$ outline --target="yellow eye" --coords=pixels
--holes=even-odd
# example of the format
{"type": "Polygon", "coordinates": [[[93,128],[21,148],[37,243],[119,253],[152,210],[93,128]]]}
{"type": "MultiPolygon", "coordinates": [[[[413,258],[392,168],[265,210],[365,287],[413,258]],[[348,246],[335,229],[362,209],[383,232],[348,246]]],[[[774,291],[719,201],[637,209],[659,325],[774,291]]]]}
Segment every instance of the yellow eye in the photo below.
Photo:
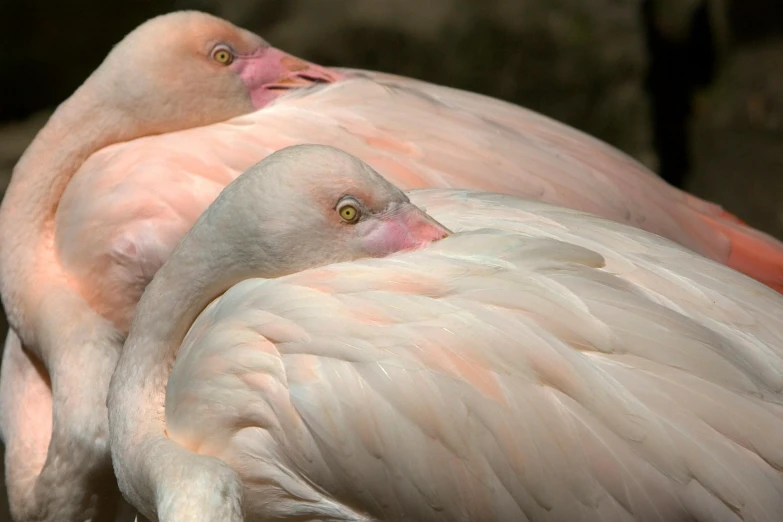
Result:
{"type": "Polygon", "coordinates": [[[228,65],[233,62],[234,57],[230,50],[222,46],[221,46],[212,51],[212,58],[219,63],[223,65],[228,65]]]}
{"type": "Polygon", "coordinates": [[[357,208],[352,205],[345,205],[339,208],[339,213],[342,219],[347,222],[351,223],[356,221],[359,214],[357,208]]]}

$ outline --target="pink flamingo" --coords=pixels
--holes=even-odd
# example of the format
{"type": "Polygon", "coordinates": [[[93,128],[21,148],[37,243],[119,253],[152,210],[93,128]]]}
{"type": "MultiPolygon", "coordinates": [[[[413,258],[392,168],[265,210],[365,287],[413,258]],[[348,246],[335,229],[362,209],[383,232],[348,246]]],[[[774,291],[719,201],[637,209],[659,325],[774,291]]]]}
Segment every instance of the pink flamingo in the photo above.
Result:
{"type": "Polygon", "coordinates": [[[148,519],[167,521],[315,520],[520,521],[777,521],[783,508],[783,296],[752,279],[649,232],[576,211],[499,194],[437,189],[409,192],[410,200],[358,159],[330,147],[301,145],[277,152],[232,182],[187,233],[145,291],[111,383],[109,409],[113,461],[122,492],[148,519]],[[439,224],[418,208],[425,204],[439,224]]]}
{"type": "Polygon", "coordinates": [[[227,183],[262,157],[285,146],[308,142],[336,145],[360,157],[402,188],[463,187],[513,194],[583,210],[658,233],[779,289],[783,280],[783,244],[744,225],[718,207],[673,189],[623,154],[575,130],[514,105],[482,96],[380,73],[325,69],[292,57],[224,21],[199,13],[177,13],[151,20],[126,37],[78,91],[58,109],[18,164],[0,211],[0,287],[11,327],[0,382],[0,421],[6,446],[9,492],[16,519],[48,516],[59,520],[102,512],[94,492],[110,483],[104,402],[109,379],[141,292],[187,230],[227,183]]]}
{"type": "Polygon", "coordinates": [[[18,520],[95,520],[113,516],[117,495],[94,495],[112,483],[105,404],[109,380],[125,334],[93,299],[91,278],[83,279],[67,268],[62,249],[68,239],[56,223],[64,218],[59,206],[70,181],[90,155],[110,145],[138,138],[213,123],[265,107],[289,88],[340,78],[338,74],[302,61],[272,47],[257,36],[216,18],[199,13],[179,13],[155,18],[133,31],[109,54],[104,62],[69,99],[59,107],[16,165],[0,211],[0,289],[12,331],[6,344],[1,385],[2,434],[6,445],[7,484],[13,517],[18,520]]]}

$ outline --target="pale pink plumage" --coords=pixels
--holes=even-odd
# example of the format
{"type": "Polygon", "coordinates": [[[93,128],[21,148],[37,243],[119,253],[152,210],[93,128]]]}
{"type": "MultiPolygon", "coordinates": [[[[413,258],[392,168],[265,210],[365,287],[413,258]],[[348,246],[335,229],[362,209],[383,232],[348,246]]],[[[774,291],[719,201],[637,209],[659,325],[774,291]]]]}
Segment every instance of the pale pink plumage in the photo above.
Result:
{"type": "MultiPolygon", "coordinates": [[[[75,356],[60,362],[61,397],[77,412],[63,408],[60,455],[69,455],[77,462],[71,441],[102,441],[103,388],[122,334],[127,330],[142,290],[182,235],[226,183],[267,153],[296,142],[332,143],[361,157],[402,187],[468,187],[511,193],[589,211],[654,231],[747,273],[776,288],[783,281],[780,243],[739,223],[716,206],[670,188],[628,158],[592,138],[513,105],[473,94],[379,73],[345,71],[359,78],[286,96],[272,107],[221,124],[140,139],[136,137],[203,124],[251,109],[250,100],[266,102],[270,93],[258,80],[266,77],[239,72],[244,83],[192,80],[187,66],[180,70],[164,59],[154,75],[132,74],[117,65],[133,65],[134,60],[120,60],[102,70],[61,108],[19,165],[6,198],[1,234],[3,296],[13,329],[24,338],[26,351],[44,360],[49,373],[59,352],[75,356]],[[121,95],[151,79],[155,88],[133,92],[130,115],[116,108],[113,99],[96,98],[87,91],[113,70],[123,80],[100,92],[121,95]],[[87,374],[96,391],[83,397],[74,393],[87,374]],[[198,95],[219,86],[220,97],[198,95]],[[86,438],[81,428],[87,426],[93,431],[86,438]]],[[[289,86],[307,82],[316,71],[327,82],[339,75],[296,61],[285,80],[289,86]]],[[[281,58],[256,37],[243,32],[248,59],[281,58]]],[[[168,56],[160,50],[179,50],[176,31],[166,31],[163,46],[153,38],[143,41],[156,60],[168,56]]],[[[33,481],[45,463],[10,454],[14,466],[27,466],[26,474],[33,481]]],[[[54,490],[42,484],[37,495],[23,500],[32,511],[54,490]]],[[[91,500],[89,488],[81,488],[86,497],[62,509],[83,509],[91,500]]],[[[106,456],[103,443],[81,449],[92,455],[106,456]]],[[[67,489],[82,479],[62,480],[55,471],[52,480],[67,489]]],[[[83,466],[68,471],[86,476],[90,472],[83,466]]],[[[50,404],[41,401],[41,415],[49,415],[50,404]]],[[[24,438],[24,433],[11,426],[4,431],[24,438]]],[[[224,24],[221,30],[228,35],[236,31],[224,24]]],[[[3,395],[0,400],[14,402],[15,396],[3,395]]]]}
{"type": "MultiPolygon", "coordinates": [[[[15,168],[0,208],[0,289],[10,328],[8,345],[21,353],[2,371],[0,432],[6,445],[6,467],[10,509],[15,520],[103,520],[114,512],[119,495],[113,484],[107,437],[106,392],[125,332],[99,314],[110,308],[128,304],[110,300],[106,305],[89,301],[91,280],[80,279],[62,267],[56,247],[55,218],[60,200],[73,175],[90,154],[113,143],[221,121],[263,107],[291,87],[340,79],[340,75],[272,48],[258,36],[204,13],[184,12],[160,16],[141,25],[115,46],[101,65],[70,98],[61,104],[22,156],[15,168]]],[[[134,245],[125,244],[118,255],[134,256],[134,245]]],[[[118,293],[125,291],[122,284],[116,286],[118,293]]]]}
{"type": "Polygon", "coordinates": [[[62,264],[85,284],[92,303],[120,326],[127,327],[143,286],[198,215],[231,179],[270,152],[297,143],[320,143],[336,146],[365,160],[401,188],[445,187],[470,188],[511,194],[582,210],[643,228],[676,241],[724,264],[737,260],[745,246],[760,257],[739,267],[775,287],[779,283],[781,243],[730,218],[721,208],[670,187],[633,160],[598,141],[543,116],[491,98],[383,74],[356,72],[362,77],[290,93],[263,110],[222,123],[111,146],[92,156],[75,176],[64,195],[58,211],[56,236],[62,264]]]}
{"type": "MultiPolygon", "coordinates": [[[[274,279],[244,279],[207,306],[188,330],[160,326],[164,313],[179,317],[182,311],[149,308],[159,295],[167,302],[196,285],[213,288],[197,266],[203,262],[216,277],[230,278],[233,264],[256,266],[253,260],[211,259],[208,243],[180,245],[179,254],[155,288],[129,338],[112,385],[110,404],[115,463],[123,471],[125,487],[160,492],[148,501],[171,517],[174,504],[206,517],[219,511],[224,520],[239,520],[232,476],[202,456],[218,457],[234,470],[243,488],[244,519],[596,521],[777,521],[783,506],[783,322],[783,296],[741,274],[656,235],[581,212],[505,195],[437,189],[410,192],[411,200],[456,233],[421,250],[325,266],[274,279]],[[180,446],[153,446],[145,438],[164,429],[157,404],[165,390],[165,433],[180,446]],[[160,367],[146,368],[155,342],[161,342],[160,367]],[[179,488],[165,481],[177,468],[179,488]],[[176,338],[155,338],[157,330],[173,332],[176,338]],[[166,375],[173,355],[177,356],[167,382],[157,380],[166,375]]],[[[233,208],[232,235],[253,245],[252,220],[224,199],[222,209],[233,208]]],[[[215,242],[225,241],[217,228],[210,231],[215,242]]],[[[251,204],[271,205],[261,197],[251,204]]]]}

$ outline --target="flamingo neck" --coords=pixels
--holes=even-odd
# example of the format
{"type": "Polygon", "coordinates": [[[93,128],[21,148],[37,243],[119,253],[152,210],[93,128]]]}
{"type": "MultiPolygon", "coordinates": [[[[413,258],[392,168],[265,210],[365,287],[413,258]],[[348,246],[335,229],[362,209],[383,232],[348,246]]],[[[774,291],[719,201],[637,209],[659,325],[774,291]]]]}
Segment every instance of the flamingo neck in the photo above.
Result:
{"type": "Polygon", "coordinates": [[[145,366],[148,373],[162,392],[179,347],[193,322],[209,303],[241,279],[227,262],[214,259],[206,259],[209,255],[207,249],[199,254],[178,256],[175,262],[167,263],[159,271],[145,290],[136,312],[133,325],[126,346],[133,345],[134,358],[139,358],[137,364],[145,366]],[[166,315],[165,320],[161,320],[161,313],[166,315]]]}
{"type": "Polygon", "coordinates": [[[143,126],[121,110],[113,108],[103,100],[90,78],[69,98],[59,106],[22,156],[15,168],[2,207],[3,222],[19,218],[14,224],[39,232],[52,221],[58,205],[67,185],[77,170],[91,154],[111,144],[132,139],[145,134],[143,126]]]}
{"type": "Polygon", "coordinates": [[[60,276],[54,245],[54,219],[59,202],[69,182],[82,163],[94,152],[110,144],[134,138],[143,134],[143,127],[127,115],[106,105],[91,86],[89,78],[70,98],[61,104],[25,152],[15,168],[0,209],[0,289],[10,321],[27,345],[35,345],[32,316],[44,297],[45,288],[60,276]]]}
{"type": "MultiPolygon", "coordinates": [[[[191,325],[209,303],[241,280],[265,273],[264,263],[254,262],[257,258],[238,248],[230,233],[211,226],[208,209],[183,239],[147,287],[138,305],[133,324],[123,349],[124,354],[116,368],[109,396],[109,416],[116,476],[127,499],[143,513],[158,514],[161,519],[178,520],[181,513],[169,505],[162,492],[168,491],[166,477],[175,482],[190,481],[192,477],[218,474],[224,477],[225,486],[241,491],[239,480],[228,466],[214,458],[197,454],[169,439],[165,430],[165,396],[168,378],[179,348],[191,325]],[[174,511],[165,517],[161,509],[174,511]]],[[[240,520],[230,517],[210,517],[211,510],[235,509],[238,497],[234,496],[234,507],[221,504],[198,506],[199,515],[206,520],[240,520]]],[[[187,487],[201,488],[198,481],[187,487]]],[[[215,482],[208,482],[213,490],[215,482]]]]}

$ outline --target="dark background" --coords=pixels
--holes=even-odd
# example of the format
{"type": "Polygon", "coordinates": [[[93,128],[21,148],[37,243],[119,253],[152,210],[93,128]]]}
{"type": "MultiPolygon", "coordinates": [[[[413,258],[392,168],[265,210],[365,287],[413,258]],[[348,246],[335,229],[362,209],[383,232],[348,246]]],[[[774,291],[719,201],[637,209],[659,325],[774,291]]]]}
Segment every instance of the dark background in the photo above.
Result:
{"type": "MultiPolygon", "coordinates": [[[[0,0],[0,192],[6,187],[14,163],[55,106],[73,92],[122,36],[152,15],[190,7],[216,14],[255,32],[293,54],[324,64],[357,67],[397,73],[495,96],[537,110],[609,142],[695,194],[718,203],[756,227],[783,239],[783,2],[777,0],[185,0],[0,0]]],[[[8,518],[4,494],[0,494],[0,521],[8,518]]]]}

